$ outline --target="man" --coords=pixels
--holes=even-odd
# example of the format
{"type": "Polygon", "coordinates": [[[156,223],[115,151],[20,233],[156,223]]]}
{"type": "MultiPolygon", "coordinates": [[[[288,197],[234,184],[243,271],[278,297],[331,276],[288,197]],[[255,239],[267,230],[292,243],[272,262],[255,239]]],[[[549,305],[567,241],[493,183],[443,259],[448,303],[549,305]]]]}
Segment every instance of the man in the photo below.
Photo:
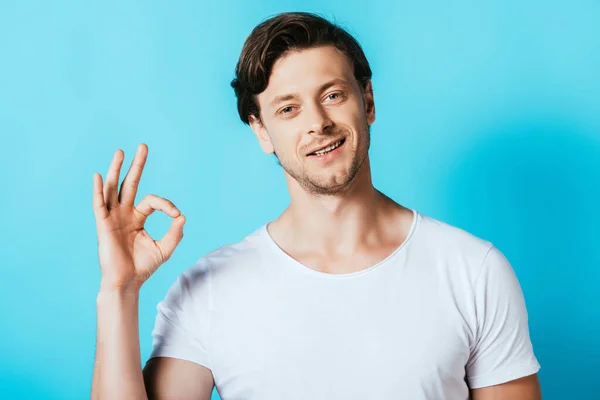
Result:
{"type": "Polygon", "coordinates": [[[532,400],[541,398],[537,374],[539,368],[529,337],[526,309],[521,289],[509,262],[492,243],[400,205],[373,187],[369,159],[370,127],[376,119],[370,67],[358,43],[346,31],[313,14],[285,12],[256,26],[243,47],[233,83],[241,120],[250,125],[265,153],[275,154],[283,168],[291,199],[289,207],[275,220],[260,227],[238,243],[221,247],[199,259],[196,264],[182,273],[158,307],[152,353],[142,372],[139,360],[137,301],[140,286],[172,253],[182,237],[185,219],[169,200],[150,195],[134,208],[133,204],[148,148],[141,144],[118,194],[117,188],[123,153],[116,152],[104,186],[99,173],[94,176],[94,208],[97,222],[102,280],[98,301],[98,338],[92,398],[209,399],[215,384],[223,400],[238,399],[497,399],[532,400]],[[155,243],[143,229],[144,220],[156,209],[175,218],[167,235],[155,243]]]}

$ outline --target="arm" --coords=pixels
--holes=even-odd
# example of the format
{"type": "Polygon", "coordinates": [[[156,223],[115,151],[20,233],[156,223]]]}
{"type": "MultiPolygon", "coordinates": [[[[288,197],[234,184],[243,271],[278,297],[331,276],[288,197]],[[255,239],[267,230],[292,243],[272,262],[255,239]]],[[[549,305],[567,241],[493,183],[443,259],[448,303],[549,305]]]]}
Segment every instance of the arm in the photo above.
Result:
{"type": "Polygon", "coordinates": [[[188,399],[210,400],[214,383],[211,371],[206,368],[192,362],[171,358],[154,357],[148,361],[143,371],[140,364],[140,347],[138,333],[138,293],[102,292],[97,296],[98,321],[96,357],[92,387],[92,399],[188,399]]]}
{"type": "Polygon", "coordinates": [[[97,294],[97,328],[96,353],[91,396],[92,400],[101,399],[138,399],[142,400],[147,398],[143,383],[140,362],[140,350],[138,332],[138,294],[134,292],[108,291],[97,294]]]}
{"type": "Polygon", "coordinates": [[[212,372],[207,368],[190,361],[165,357],[158,357],[148,360],[143,371],[144,379],[149,399],[181,399],[210,400],[214,384],[212,372]]]}
{"type": "Polygon", "coordinates": [[[144,400],[150,398],[198,398],[209,399],[213,384],[212,378],[205,369],[183,360],[155,361],[148,363],[147,371],[143,374],[140,359],[139,326],[138,314],[139,292],[142,285],[164,262],[168,260],[183,237],[183,226],[185,219],[171,201],[152,195],[147,196],[135,208],[133,203],[147,154],[147,146],[141,145],[122,184],[120,194],[117,190],[120,169],[124,158],[122,151],[117,151],[112,162],[104,186],[100,174],[94,174],[93,206],[97,229],[99,258],[102,276],[97,302],[97,334],[96,353],[92,383],[91,398],[95,400],[114,400],[127,399],[144,400]],[[168,233],[160,240],[156,241],[144,230],[145,220],[157,209],[174,218],[168,233]]]}
{"type": "Polygon", "coordinates": [[[503,400],[507,399],[514,400],[541,400],[542,398],[539,380],[537,374],[533,374],[528,376],[497,385],[471,390],[472,400],[503,400]]]}
{"type": "Polygon", "coordinates": [[[210,321],[208,265],[200,259],[193,267],[182,273],[172,285],[165,297],[157,306],[157,314],[153,331],[152,351],[143,372],[149,399],[210,399],[214,385],[214,381],[208,349],[209,327],[210,321]]]}
{"type": "Polygon", "coordinates": [[[496,248],[492,246],[487,252],[474,288],[474,298],[476,310],[476,326],[472,329],[476,333],[473,343],[469,360],[466,367],[467,381],[475,399],[539,399],[534,395],[539,392],[539,384],[537,374],[540,366],[535,356],[529,334],[528,317],[523,294],[515,273],[507,258],[496,248]]]}

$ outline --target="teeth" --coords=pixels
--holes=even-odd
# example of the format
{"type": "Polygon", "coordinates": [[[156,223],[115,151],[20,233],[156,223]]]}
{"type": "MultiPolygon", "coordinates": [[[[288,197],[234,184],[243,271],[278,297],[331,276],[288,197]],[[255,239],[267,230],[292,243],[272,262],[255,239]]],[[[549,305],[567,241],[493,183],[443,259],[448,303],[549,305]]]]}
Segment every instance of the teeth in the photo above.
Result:
{"type": "Polygon", "coordinates": [[[314,154],[319,156],[323,155],[328,152],[340,146],[342,140],[339,141],[321,150],[314,153],[314,154]]]}

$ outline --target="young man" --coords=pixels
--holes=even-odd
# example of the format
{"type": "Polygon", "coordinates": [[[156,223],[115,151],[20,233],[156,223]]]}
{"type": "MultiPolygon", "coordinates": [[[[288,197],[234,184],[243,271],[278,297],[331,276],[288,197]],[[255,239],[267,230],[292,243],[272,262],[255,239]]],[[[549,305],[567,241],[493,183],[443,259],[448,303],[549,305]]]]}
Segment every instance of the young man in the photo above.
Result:
{"type": "Polygon", "coordinates": [[[97,220],[102,281],[98,301],[98,343],[92,394],[94,398],[209,399],[215,384],[223,399],[477,399],[541,399],[537,373],[539,367],[529,338],[526,309],[521,289],[508,260],[489,242],[398,204],[373,187],[368,153],[375,110],[370,67],[358,43],[344,30],[313,14],[286,12],[257,25],[245,43],[233,82],[241,120],[250,125],[265,153],[275,154],[283,168],[292,203],[277,219],[260,227],[239,243],[224,246],[199,259],[196,264],[182,273],[158,307],[152,355],[141,373],[136,305],[140,286],[172,253],[182,237],[184,218],[169,200],[149,195],[136,207],[132,206],[148,149],[141,145],[118,194],[117,189],[123,153],[117,150],[104,185],[98,173],[94,178],[94,208],[97,220]],[[165,238],[155,243],[143,229],[144,220],[156,209],[176,218],[165,238]]]}

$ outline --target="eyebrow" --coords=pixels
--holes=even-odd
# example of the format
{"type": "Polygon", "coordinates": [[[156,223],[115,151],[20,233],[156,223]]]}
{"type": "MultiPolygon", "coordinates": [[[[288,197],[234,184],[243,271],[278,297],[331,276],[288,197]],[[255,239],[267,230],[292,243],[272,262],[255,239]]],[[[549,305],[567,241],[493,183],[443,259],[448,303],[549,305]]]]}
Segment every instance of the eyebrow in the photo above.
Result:
{"type": "MultiPolygon", "coordinates": [[[[350,86],[346,80],[340,78],[336,78],[323,84],[317,91],[322,92],[333,86],[337,85],[350,86]]],[[[282,102],[290,100],[295,98],[298,96],[297,93],[290,93],[288,94],[276,96],[270,104],[271,108],[282,102]]]]}

